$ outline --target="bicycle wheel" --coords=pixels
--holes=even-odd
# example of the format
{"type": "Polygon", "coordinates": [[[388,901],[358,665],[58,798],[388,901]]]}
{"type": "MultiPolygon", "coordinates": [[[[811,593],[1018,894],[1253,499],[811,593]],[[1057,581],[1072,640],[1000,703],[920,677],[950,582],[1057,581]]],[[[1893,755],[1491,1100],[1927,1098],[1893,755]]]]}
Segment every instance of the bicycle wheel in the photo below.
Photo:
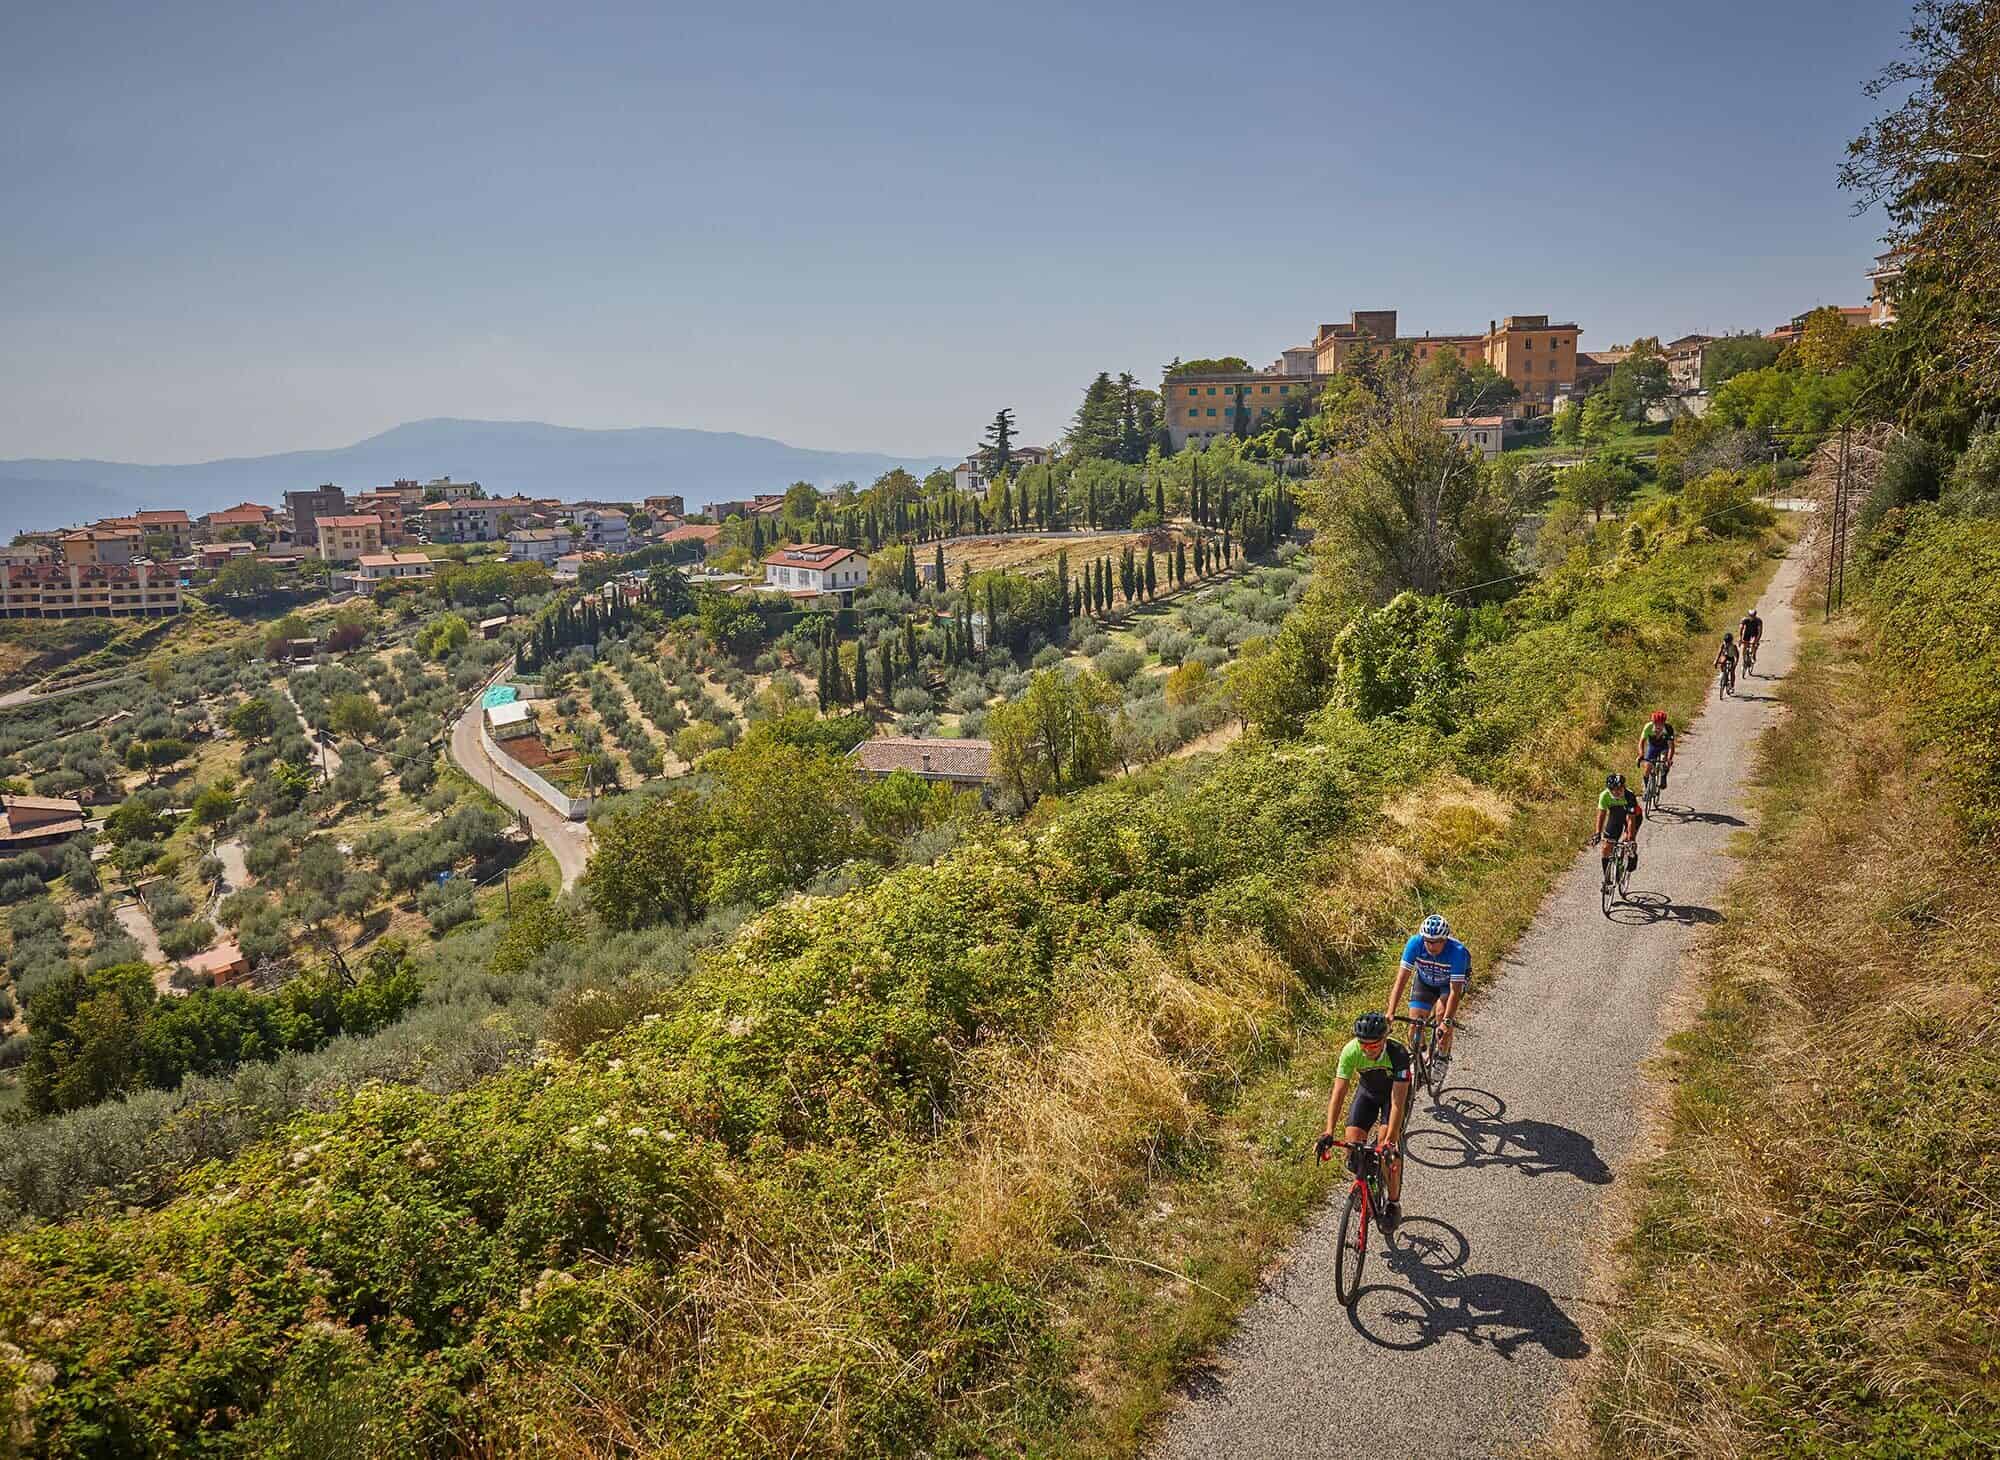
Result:
{"type": "Polygon", "coordinates": [[[1618,900],[1622,902],[1625,898],[1629,882],[1630,866],[1630,853],[1621,848],[1616,859],[1617,866],[1616,875],[1616,890],[1618,900]]]}
{"type": "Polygon", "coordinates": [[[1603,864],[1603,874],[1601,888],[1601,905],[1604,916],[1609,917],[1614,905],[1614,885],[1610,861],[1606,860],[1603,864]]]}
{"type": "Polygon", "coordinates": [[[1351,1184],[1340,1226],[1336,1260],[1336,1295],[1342,1305],[1351,1308],[1358,1296],[1366,1255],[1367,1220],[1362,1185],[1358,1180],[1351,1184]]]}
{"type": "MultiPolygon", "coordinates": [[[[1441,1097],[1449,1062],[1449,1056],[1440,1052],[1436,1047],[1438,1035],[1434,1029],[1432,1036],[1432,1048],[1427,1060],[1424,1074],[1425,1084],[1434,1102],[1441,1097]]],[[[1404,1133],[1404,1143],[1407,1144],[1408,1124],[1406,1119],[1404,1133]]]]}

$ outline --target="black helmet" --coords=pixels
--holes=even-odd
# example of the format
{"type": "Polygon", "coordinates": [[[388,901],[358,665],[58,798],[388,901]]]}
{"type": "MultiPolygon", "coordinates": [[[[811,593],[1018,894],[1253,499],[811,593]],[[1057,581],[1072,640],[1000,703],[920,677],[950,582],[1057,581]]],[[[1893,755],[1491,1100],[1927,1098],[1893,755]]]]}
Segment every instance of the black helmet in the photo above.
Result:
{"type": "Polygon", "coordinates": [[[1606,776],[1606,789],[1615,791],[1624,788],[1625,780],[1621,772],[1613,771],[1606,776]]]}
{"type": "Polygon", "coordinates": [[[1371,1010],[1359,1016],[1355,1021],[1354,1030],[1355,1037],[1364,1042],[1372,1042],[1386,1038],[1389,1030],[1389,1020],[1387,1015],[1378,1010],[1371,1010]]]}

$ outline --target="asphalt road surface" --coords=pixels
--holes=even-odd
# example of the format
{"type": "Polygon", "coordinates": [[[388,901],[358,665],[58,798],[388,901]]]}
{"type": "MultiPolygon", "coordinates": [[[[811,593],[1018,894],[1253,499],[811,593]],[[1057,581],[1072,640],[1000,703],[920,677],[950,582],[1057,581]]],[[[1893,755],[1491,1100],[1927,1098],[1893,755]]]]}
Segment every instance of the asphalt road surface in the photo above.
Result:
{"type": "MultiPolygon", "coordinates": [[[[1754,740],[1777,716],[1773,680],[1791,670],[1797,635],[1789,598],[1802,569],[1797,558],[1783,563],[1763,603],[1766,630],[1756,678],[1739,680],[1737,697],[1711,700],[1684,736],[1660,812],[1642,832],[1629,904],[1600,912],[1598,852],[1587,847],[1589,808],[1575,807],[1580,852],[1503,966],[1504,976],[1470,1007],[1442,1101],[1414,1097],[1402,1223],[1391,1247],[1373,1232],[1360,1295],[1351,1314],[1334,1299],[1334,1258],[1344,1187],[1326,1204],[1244,1317],[1240,1328],[1170,1416],[1155,1451],[1158,1460],[1253,1460],[1347,1455],[1501,1457],[1546,1437],[1556,1403],[1600,1338],[1603,1317],[1585,1297],[1594,1245],[1605,1240],[1604,1208],[1641,1131],[1639,1070],[1667,1032],[1664,1006],[1696,930],[1723,920],[1715,905],[1735,866],[1725,848],[1750,817],[1745,791],[1754,740]]],[[[1474,984],[1489,968],[1475,947],[1474,984]]]]}
{"type": "Polygon", "coordinates": [[[453,725],[449,744],[451,757],[461,769],[508,807],[523,815],[536,838],[549,848],[559,866],[562,891],[572,888],[586,870],[592,842],[588,828],[558,815],[548,804],[493,767],[479,736],[480,703],[476,696],[453,725]]]}

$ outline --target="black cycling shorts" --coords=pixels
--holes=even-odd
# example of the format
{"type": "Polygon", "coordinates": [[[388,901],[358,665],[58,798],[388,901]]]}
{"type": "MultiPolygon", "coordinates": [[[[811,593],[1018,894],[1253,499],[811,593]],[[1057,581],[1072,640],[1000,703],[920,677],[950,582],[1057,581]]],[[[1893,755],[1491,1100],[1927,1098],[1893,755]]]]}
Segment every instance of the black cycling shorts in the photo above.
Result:
{"type": "Polygon", "coordinates": [[[1358,1087],[1352,1099],[1348,1114],[1348,1125],[1368,1132],[1379,1122],[1386,1123],[1390,1112],[1391,1094],[1376,1095],[1371,1093],[1364,1087],[1358,1087]]]}
{"type": "Polygon", "coordinates": [[[1613,843],[1622,839],[1627,829],[1630,818],[1629,813],[1607,815],[1603,837],[1604,843],[1607,848],[1613,843]]]}

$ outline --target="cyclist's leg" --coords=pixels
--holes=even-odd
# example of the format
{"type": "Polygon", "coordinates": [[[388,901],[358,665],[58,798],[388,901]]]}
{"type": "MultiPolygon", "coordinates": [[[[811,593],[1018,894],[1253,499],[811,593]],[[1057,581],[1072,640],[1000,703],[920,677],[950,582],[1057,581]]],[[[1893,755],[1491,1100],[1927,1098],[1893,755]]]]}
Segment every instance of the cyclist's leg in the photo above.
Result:
{"type": "Polygon", "coordinates": [[[1437,1055],[1445,1059],[1450,1057],[1455,1029],[1442,1025],[1442,1021],[1455,1018],[1456,1004],[1460,1001],[1457,995],[1463,985],[1452,985],[1440,1002],[1442,1006],[1436,1013],[1441,1023],[1437,1036],[1437,1055]]]}
{"type": "MultiPolygon", "coordinates": [[[[1357,1145],[1366,1142],[1375,1124],[1386,1115],[1386,1101],[1372,1095],[1358,1086],[1350,1103],[1343,1139],[1357,1145]]],[[[1356,1171],[1359,1152],[1350,1148],[1347,1152],[1347,1166],[1351,1173],[1356,1171]]]]}

